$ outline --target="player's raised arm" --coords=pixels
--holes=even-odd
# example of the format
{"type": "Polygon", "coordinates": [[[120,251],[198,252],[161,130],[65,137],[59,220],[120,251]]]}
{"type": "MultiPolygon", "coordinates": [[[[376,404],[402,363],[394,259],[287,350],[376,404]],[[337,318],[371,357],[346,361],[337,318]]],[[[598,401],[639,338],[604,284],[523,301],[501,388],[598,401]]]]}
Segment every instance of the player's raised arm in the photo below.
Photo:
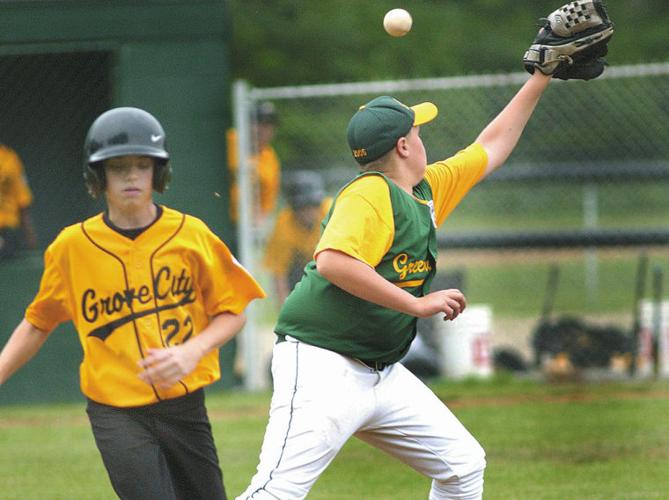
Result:
{"type": "Polygon", "coordinates": [[[489,161],[485,175],[504,163],[515,147],[523,131],[541,96],[552,78],[567,80],[573,79],[588,80],[596,78],[603,73],[606,63],[603,58],[608,52],[608,44],[615,29],[601,0],[576,0],[557,9],[544,18],[540,19],[541,27],[530,46],[523,56],[523,62],[526,70],[533,75],[524,85],[504,109],[480,134],[476,142],[482,144],[488,153],[489,161]]]}
{"type": "Polygon", "coordinates": [[[477,138],[476,142],[482,145],[488,154],[488,164],[483,176],[485,176],[504,163],[515,147],[526,125],[541,97],[552,77],[536,71],[529,80],[523,85],[519,91],[505,107],[485,128],[477,138]]]}
{"type": "Polygon", "coordinates": [[[40,349],[48,337],[48,332],[44,332],[36,328],[30,323],[27,320],[23,319],[16,328],[0,354],[0,386],[6,381],[19,369],[29,361],[40,349]]]}

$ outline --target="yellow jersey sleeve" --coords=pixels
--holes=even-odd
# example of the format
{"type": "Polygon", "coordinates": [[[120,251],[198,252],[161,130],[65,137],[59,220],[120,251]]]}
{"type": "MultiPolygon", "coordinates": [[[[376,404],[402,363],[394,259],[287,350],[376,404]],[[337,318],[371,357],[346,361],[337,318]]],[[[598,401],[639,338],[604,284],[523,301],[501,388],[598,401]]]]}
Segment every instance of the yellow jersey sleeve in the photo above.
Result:
{"type": "Polygon", "coordinates": [[[33,301],[28,307],[25,314],[25,319],[35,327],[45,332],[50,332],[61,323],[73,319],[72,300],[69,286],[65,280],[69,272],[69,266],[67,260],[62,258],[64,248],[63,241],[66,228],[47,249],[44,255],[44,271],[41,278],[39,290],[33,301]]]}
{"type": "Polygon", "coordinates": [[[436,226],[440,226],[471,188],[480,180],[488,162],[487,154],[484,148],[479,144],[474,143],[452,157],[427,166],[425,177],[432,190],[435,211],[436,226]]]}
{"type": "Polygon", "coordinates": [[[260,210],[263,215],[267,215],[273,211],[276,205],[280,186],[280,161],[273,147],[266,145],[260,152],[257,158],[258,181],[260,188],[260,210]]]}
{"type": "Polygon", "coordinates": [[[198,220],[203,236],[207,241],[200,247],[200,251],[196,254],[199,261],[197,277],[203,300],[205,311],[210,317],[225,312],[241,314],[249,303],[256,298],[265,298],[265,292],[253,277],[236,259],[225,244],[202,222],[198,220]]]}
{"type": "Polygon", "coordinates": [[[342,191],[335,201],[334,210],[317,246],[314,255],[326,250],[337,250],[374,267],[378,265],[391,246],[394,238],[394,222],[389,187],[384,179],[378,175],[366,175],[353,182],[342,191]]]}

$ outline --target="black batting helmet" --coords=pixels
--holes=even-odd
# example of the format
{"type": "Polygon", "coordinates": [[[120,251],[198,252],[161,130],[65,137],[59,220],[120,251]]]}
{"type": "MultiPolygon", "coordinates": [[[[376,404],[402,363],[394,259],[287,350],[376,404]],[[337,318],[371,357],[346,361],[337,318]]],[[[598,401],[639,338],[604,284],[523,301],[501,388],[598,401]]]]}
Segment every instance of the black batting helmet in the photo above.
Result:
{"type": "Polygon", "coordinates": [[[149,156],[156,160],[153,178],[153,187],[156,191],[161,193],[166,189],[171,177],[171,169],[169,165],[169,155],[166,149],[166,142],[164,129],[158,120],[151,114],[141,109],[132,107],[120,107],[106,111],[95,120],[89,129],[84,146],[84,165],[83,170],[84,178],[90,194],[95,198],[105,191],[106,181],[102,162],[107,159],[120,156],[131,155],[149,156]]]}
{"type": "Polygon", "coordinates": [[[322,202],[325,196],[324,181],[320,174],[314,171],[306,170],[299,170],[286,175],[284,188],[284,192],[288,203],[293,209],[297,209],[312,206],[319,206],[322,202]]]}
{"type": "Polygon", "coordinates": [[[278,123],[278,116],[274,104],[268,101],[262,101],[257,104],[255,111],[255,117],[256,123],[263,123],[277,125],[278,123]]]}

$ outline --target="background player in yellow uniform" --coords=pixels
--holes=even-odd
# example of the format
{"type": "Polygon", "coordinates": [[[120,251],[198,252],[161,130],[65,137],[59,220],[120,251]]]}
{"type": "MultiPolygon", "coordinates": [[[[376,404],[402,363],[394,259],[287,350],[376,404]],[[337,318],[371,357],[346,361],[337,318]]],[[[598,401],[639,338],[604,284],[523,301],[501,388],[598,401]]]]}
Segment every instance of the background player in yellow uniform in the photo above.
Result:
{"type": "Polygon", "coordinates": [[[86,138],[84,175],[91,195],[105,195],[107,206],[105,212],[63,230],[45,252],[45,267],[38,293],[0,355],[0,385],[36,354],[59,322],[73,321],[83,350],[80,382],[95,440],[116,493],[123,499],[225,499],[222,477],[205,405],[203,388],[220,378],[218,348],[232,338],[245,324],[244,309],[251,300],[264,296],[263,290],[232,255],[226,246],[201,220],[153,202],[153,190],[161,192],[166,188],[170,174],[163,127],[151,114],[136,108],[117,108],[102,114],[92,125],[86,138]]]}
{"type": "Polygon", "coordinates": [[[277,302],[280,306],[284,302],[290,291],[302,277],[304,268],[311,259],[320,235],[320,224],[330,207],[332,199],[325,194],[324,182],[320,174],[314,171],[294,171],[286,176],[284,193],[288,206],[279,212],[265,249],[264,264],[274,278],[277,302]]]}
{"type": "MultiPolygon", "coordinates": [[[[416,333],[416,319],[442,313],[445,319],[454,319],[465,307],[465,298],[458,289],[428,291],[435,272],[437,255],[436,229],[473,186],[508,158],[551,78],[537,71],[471,145],[450,158],[428,165],[419,128],[436,117],[437,107],[427,102],[410,108],[389,96],[376,97],[355,113],[348,125],[347,138],[352,153],[363,172],[339,192],[325,221],[322,235],[305,275],[285,301],[275,328],[278,338],[274,350],[272,367],[274,390],[269,418],[256,475],[239,499],[302,499],[348,439],[353,435],[387,452],[433,480],[429,499],[478,499],[482,496],[485,456],[482,447],[432,391],[398,362],[407,351],[416,333]]],[[[360,491],[360,497],[374,498],[373,492],[360,491]]]]}
{"type": "MultiPolygon", "coordinates": [[[[276,207],[280,188],[281,176],[281,166],[279,158],[272,144],[278,122],[277,116],[273,103],[265,101],[258,104],[255,111],[252,144],[254,151],[251,157],[251,181],[258,197],[258,211],[255,215],[255,221],[262,223],[272,214],[276,207]]],[[[239,189],[236,180],[238,165],[237,136],[236,130],[232,129],[227,132],[228,158],[228,164],[232,179],[230,191],[230,218],[236,222],[238,217],[239,189]]]]}
{"type": "Polygon", "coordinates": [[[26,180],[22,162],[16,151],[6,145],[0,144],[0,259],[12,257],[20,245],[20,237],[22,232],[25,245],[29,248],[36,248],[37,240],[29,209],[33,199],[31,191],[26,180]]]}

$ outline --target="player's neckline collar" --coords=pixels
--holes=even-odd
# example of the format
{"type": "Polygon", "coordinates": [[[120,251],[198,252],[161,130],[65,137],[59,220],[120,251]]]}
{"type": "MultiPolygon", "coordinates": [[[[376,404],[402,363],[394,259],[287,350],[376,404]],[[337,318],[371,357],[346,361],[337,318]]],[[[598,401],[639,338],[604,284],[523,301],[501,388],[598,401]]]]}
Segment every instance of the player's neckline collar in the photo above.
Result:
{"type": "Polygon", "coordinates": [[[154,203],[156,207],[156,215],[153,221],[147,225],[139,228],[124,229],[117,226],[110,220],[108,210],[105,210],[103,214],[103,221],[108,227],[117,233],[129,239],[134,240],[142,234],[159,220],[163,213],[163,207],[154,203]]]}

